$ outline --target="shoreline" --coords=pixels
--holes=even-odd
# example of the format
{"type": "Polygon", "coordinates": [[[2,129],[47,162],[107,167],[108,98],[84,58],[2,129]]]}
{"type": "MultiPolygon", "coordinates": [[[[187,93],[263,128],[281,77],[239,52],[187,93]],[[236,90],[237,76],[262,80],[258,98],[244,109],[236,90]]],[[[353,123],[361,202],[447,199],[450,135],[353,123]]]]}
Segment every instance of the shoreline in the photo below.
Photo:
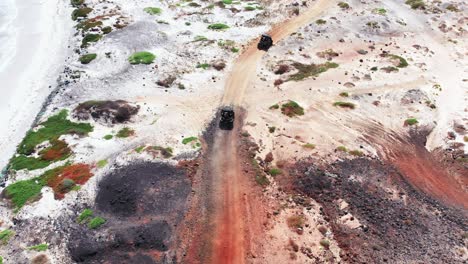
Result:
{"type": "Polygon", "coordinates": [[[72,22],[69,18],[69,8],[64,4],[58,1],[44,2],[35,0],[32,4],[15,1],[17,14],[11,23],[15,30],[15,44],[16,52],[12,57],[10,62],[0,73],[0,81],[3,85],[3,96],[0,102],[2,115],[0,120],[3,125],[0,129],[0,147],[3,151],[0,160],[0,168],[5,168],[9,160],[15,152],[16,147],[21,141],[26,133],[37,121],[40,116],[40,110],[44,108],[44,102],[57,87],[57,78],[63,67],[68,52],[67,47],[72,31],[72,22]]]}

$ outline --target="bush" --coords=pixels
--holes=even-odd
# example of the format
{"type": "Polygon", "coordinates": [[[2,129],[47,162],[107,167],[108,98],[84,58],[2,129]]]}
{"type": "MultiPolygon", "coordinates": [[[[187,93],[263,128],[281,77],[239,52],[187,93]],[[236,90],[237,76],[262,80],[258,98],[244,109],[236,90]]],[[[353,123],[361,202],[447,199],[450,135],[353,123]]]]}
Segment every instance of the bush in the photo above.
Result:
{"type": "Polygon", "coordinates": [[[96,229],[100,227],[105,223],[106,223],[106,220],[104,218],[100,217],[94,217],[94,218],[90,220],[88,224],[88,228],[92,229],[96,229]]]}
{"type": "Polygon", "coordinates": [[[383,8],[375,8],[374,10],[373,8],[373,13],[377,14],[384,15],[387,13],[387,10],[383,8]]]}
{"type": "Polygon", "coordinates": [[[113,138],[113,136],[114,135],[108,134],[103,137],[105,140],[109,140],[113,138]]]}
{"type": "Polygon", "coordinates": [[[90,209],[84,209],[80,215],[78,216],[77,221],[77,222],[81,224],[81,223],[88,222],[91,217],[93,216],[94,212],[90,209]]]}
{"type": "Polygon", "coordinates": [[[185,145],[193,141],[198,140],[198,138],[196,137],[186,137],[188,138],[184,138],[182,141],[183,144],[185,145]]]}
{"type": "Polygon", "coordinates": [[[425,4],[423,0],[407,0],[405,3],[408,5],[410,5],[412,9],[425,9],[425,4]]]}
{"type": "Polygon", "coordinates": [[[409,65],[407,61],[404,58],[397,55],[389,54],[391,55],[389,55],[391,59],[398,60],[399,62],[400,63],[396,66],[399,68],[403,68],[408,66],[409,65]]]}
{"type": "Polygon", "coordinates": [[[212,24],[208,26],[208,29],[215,30],[221,30],[228,29],[229,27],[228,25],[220,23],[214,23],[216,24],[212,24]]]}
{"type": "Polygon", "coordinates": [[[75,27],[84,31],[88,31],[90,29],[95,27],[99,27],[102,26],[103,23],[100,21],[96,21],[93,19],[90,19],[83,21],[79,23],[79,24],[75,27]]]}
{"type": "Polygon", "coordinates": [[[392,66],[389,66],[381,68],[381,70],[387,73],[396,72],[400,71],[398,69],[398,68],[392,66]]]}
{"type": "Polygon", "coordinates": [[[93,53],[88,53],[90,54],[86,54],[80,57],[79,60],[81,63],[82,64],[87,64],[94,60],[97,56],[97,54],[93,53]]]}
{"type": "Polygon", "coordinates": [[[82,40],[81,48],[85,48],[88,47],[90,42],[95,42],[99,41],[102,37],[102,35],[98,34],[86,34],[82,40]]]}
{"type": "Polygon", "coordinates": [[[14,231],[7,229],[6,229],[0,232],[0,240],[3,245],[6,245],[10,239],[15,233],[14,231]]]}
{"type": "Polygon", "coordinates": [[[111,32],[112,31],[112,27],[108,26],[105,27],[101,29],[103,34],[107,34],[111,32]]]}
{"type": "Polygon", "coordinates": [[[29,250],[42,251],[46,251],[48,248],[48,244],[42,243],[44,244],[41,244],[33,246],[26,248],[29,250]]]}
{"type": "Polygon", "coordinates": [[[337,4],[340,8],[345,9],[349,9],[350,7],[348,3],[344,2],[340,2],[337,4]]]}
{"type": "Polygon", "coordinates": [[[225,4],[232,4],[232,0],[222,0],[222,3],[225,4]]]}
{"type": "Polygon", "coordinates": [[[97,162],[97,166],[98,168],[102,168],[106,166],[108,163],[108,162],[105,158],[104,160],[100,160],[97,162]]]}
{"type": "Polygon", "coordinates": [[[72,20],[77,20],[78,18],[82,18],[87,17],[88,14],[93,11],[93,9],[88,7],[83,7],[85,8],[78,8],[74,10],[73,11],[71,17],[72,15],[72,20]]]}
{"type": "Polygon", "coordinates": [[[287,224],[289,228],[294,229],[302,228],[304,226],[305,222],[305,218],[301,215],[295,215],[287,218],[287,224]]]}
{"type": "Polygon", "coordinates": [[[344,146],[339,146],[335,149],[338,151],[344,152],[348,152],[347,148],[344,146]]]}
{"type": "Polygon", "coordinates": [[[147,7],[143,9],[145,12],[151,15],[158,15],[162,13],[162,9],[157,7],[147,7]]]}
{"type": "Polygon", "coordinates": [[[304,148],[311,149],[315,149],[316,145],[315,147],[315,144],[307,143],[303,145],[304,148]]]}
{"type": "Polygon", "coordinates": [[[270,105],[269,109],[274,110],[275,109],[279,109],[279,105],[277,104],[275,104],[271,106],[270,105]]]}
{"type": "Polygon", "coordinates": [[[201,63],[203,64],[199,64],[195,67],[197,68],[201,68],[205,70],[211,67],[211,65],[207,63],[201,63]]]}
{"type": "Polygon", "coordinates": [[[117,132],[116,137],[121,138],[126,138],[130,136],[133,136],[135,133],[135,131],[127,127],[125,127],[123,128],[117,132]]]}
{"type": "Polygon", "coordinates": [[[280,169],[276,168],[272,168],[269,170],[269,174],[272,176],[276,176],[283,173],[282,172],[280,169]]]}
{"type": "Polygon", "coordinates": [[[151,64],[154,60],[156,57],[155,55],[151,53],[146,51],[141,51],[143,52],[137,52],[131,55],[128,59],[128,60],[130,63],[131,64],[151,64]]]}
{"type": "Polygon", "coordinates": [[[276,129],[276,127],[272,126],[273,127],[269,127],[268,129],[270,133],[274,133],[276,129]]]}
{"type": "Polygon", "coordinates": [[[360,157],[364,156],[364,153],[362,151],[358,150],[353,150],[349,151],[349,155],[350,153],[351,155],[360,157]]]}
{"type": "Polygon", "coordinates": [[[404,125],[406,126],[410,126],[415,125],[419,123],[417,119],[415,118],[409,118],[405,120],[404,125]]]}
{"type": "Polygon", "coordinates": [[[72,6],[77,7],[83,4],[84,2],[84,0],[71,0],[70,2],[72,6]]]}
{"type": "Polygon", "coordinates": [[[256,8],[252,6],[246,6],[245,9],[247,11],[254,11],[256,8]]]}
{"type": "Polygon", "coordinates": [[[339,101],[337,102],[336,102],[332,105],[337,106],[343,108],[355,109],[355,104],[348,102],[343,102],[339,101]]]}
{"type": "Polygon", "coordinates": [[[328,240],[324,239],[323,238],[320,242],[320,245],[324,247],[325,249],[329,249],[330,245],[330,242],[328,240]]]}
{"type": "Polygon", "coordinates": [[[281,108],[281,112],[285,115],[292,117],[300,115],[304,115],[304,109],[297,103],[293,101],[290,100],[286,103],[282,104],[281,108]]]}
{"type": "Polygon", "coordinates": [[[349,96],[348,92],[341,92],[339,95],[343,97],[348,97],[349,96]]]}
{"type": "Polygon", "coordinates": [[[288,80],[299,81],[312,76],[316,76],[326,71],[331,68],[337,68],[339,65],[336,63],[331,62],[327,62],[323,64],[309,64],[311,65],[303,64],[298,62],[294,62],[292,65],[300,72],[294,74],[290,76],[288,80]]]}
{"type": "Polygon", "coordinates": [[[319,19],[315,21],[317,23],[315,24],[321,25],[326,24],[326,20],[320,19],[319,19]]]}

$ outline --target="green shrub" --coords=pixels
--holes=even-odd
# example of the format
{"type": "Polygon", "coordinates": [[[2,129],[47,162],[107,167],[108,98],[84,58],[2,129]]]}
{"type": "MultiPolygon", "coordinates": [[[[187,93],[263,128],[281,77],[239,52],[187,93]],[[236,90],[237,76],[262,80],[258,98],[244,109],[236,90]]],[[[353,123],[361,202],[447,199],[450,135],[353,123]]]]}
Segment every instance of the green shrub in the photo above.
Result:
{"type": "Polygon", "coordinates": [[[279,105],[277,104],[275,104],[271,106],[270,105],[269,109],[274,110],[275,109],[279,109],[279,105]]]}
{"type": "Polygon", "coordinates": [[[195,35],[194,42],[207,41],[209,41],[207,40],[209,39],[204,36],[197,35],[196,37],[195,35]]]}
{"type": "Polygon", "coordinates": [[[97,166],[98,168],[102,168],[106,166],[108,163],[108,162],[105,158],[104,160],[100,160],[97,162],[97,166]]]}
{"type": "Polygon", "coordinates": [[[231,50],[231,52],[236,53],[240,50],[239,49],[235,47],[232,47],[231,50]]]}
{"type": "Polygon", "coordinates": [[[348,152],[347,148],[344,146],[339,146],[335,149],[338,151],[344,152],[348,152]]]}
{"type": "Polygon", "coordinates": [[[315,21],[317,23],[315,24],[321,25],[326,24],[326,20],[320,19],[319,19],[315,21]]]}
{"type": "Polygon", "coordinates": [[[343,108],[355,109],[355,104],[354,104],[350,102],[344,102],[338,101],[333,104],[335,106],[337,106],[343,108]]]}
{"type": "Polygon", "coordinates": [[[195,2],[190,2],[188,5],[188,6],[193,7],[200,7],[201,5],[195,2]]]}
{"type": "Polygon", "coordinates": [[[410,5],[412,9],[423,9],[425,8],[425,4],[423,0],[407,0],[405,3],[408,5],[410,5]]]}
{"type": "Polygon", "coordinates": [[[37,177],[27,180],[18,181],[14,183],[7,186],[4,191],[6,198],[10,199],[15,207],[15,211],[19,210],[22,207],[29,201],[37,199],[41,196],[41,190],[44,184],[39,177],[37,177]]]}
{"type": "Polygon", "coordinates": [[[263,187],[264,187],[270,184],[270,182],[266,176],[262,174],[257,174],[255,177],[255,179],[256,183],[263,187]]]}
{"type": "Polygon", "coordinates": [[[196,137],[186,137],[188,138],[184,138],[182,141],[183,144],[185,145],[193,141],[195,141],[199,139],[196,137]]]}
{"type": "Polygon", "coordinates": [[[76,27],[78,29],[80,29],[84,31],[88,31],[90,29],[95,27],[99,27],[103,25],[104,24],[100,21],[96,21],[92,19],[88,19],[88,20],[83,21],[79,23],[76,27]]]}
{"type": "Polygon", "coordinates": [[[90,220],[88,224],[88,228],[92,229],[96,229],[100,227],[105,223],[106,223],[106,220],[104,218],[100,217],[94,217],[94,218],[90,220]]]}
{"type": "Polygon", "coordinates": [[[288,227],[292,229],[296,229],[301,228],[304,226],[305,222],[306,219],[301,215],[295,215],[288,217],[286,222],[287,222],[288,227]]]}
{"type": "Polygon", "coordinates": [[[132,136],[136,133],[135,132],[134,130],[127,127],[125,127],[123,128],[117,132],[116,137],[121,138],[126,138],[130,136],[132,136]]]}
{"type": "Polygon", "coordinates": [[[211,67],[211,65],[207,63],[201,63],[203,64],[199,64],[195,67],[197,68],[201,68],[205,70],[211,67]]]}
{"type": "Polygon", "coordinates": [[[141,153],[145,147],[146,146],[140,146],[136,148],[135,147],[135,151],[138,153],[141,153]]]}
{"type": "Polygon", "coordinates": [[[102,35],[98,34],[93,34],[89,33],[91,34],[86,34],[82,40],[81,48],[85,48],[89,46],[89,43],[94,42],[95,42],[99,41],[102,37],[102,35]]]}
{"type": "Polygon", "coordinates": [[[71,0],[70,2],[72,6],[77,7],[83,4],[84,2],[84,0],[71,0]]]}
{"type": "Polygon", "coordinates": [[[399,71],[398,68],[392,66],[388,66],[386,67],[382,67],[381,70],[386,72],[388,73],[393,72],[397,72],[399,71]]]}
{"type": "Polygon", "coordinates": [[[208,29],[215,30],[221,30],[228,29],[229,27],[228,25],[220,23],[214,23],[216,24],[212,24],[208,26],[208,29]]]}
{"type": "Polygon", "coordinates": [[[252,11],[256,10],[256,8],[252,6],[246,6],[245,9],[247,11],[252,11]]]}
{"type": "Polygon", "coordinates": [[[327,62],[322,64],[309,64],[311,65],[304,64],[297,62],[295,62],[291,65],[294,66],[298,71],[299,72],[294,74],[290,76],[289,76],[288,80],[299,81],[312,76],[317,76],[321,73],[326,72],[328,69],[333,68],[337,68],[339,65],[336,63],[331,62],[327,62]]]}
{"type": "Polygon", "coordinates": [[[156,57],[155,55],[151,53],[146,51],[141,51],[143,52],[137,52],[131,55],[128,59],[128,60],[130,63],[131,64],[151,64],[154,60],[156,57]]]}
{"type": "Polygon", "coordinates": [[[232,0],[222,0],[222,3],[225,4],[232,4],[232,0]]]}
{"type": "Polygon", "coordinates": [[[350,7],[348,3],[344,2],[340,2],[337,4],[340,8],[345,9],[349,9],[350,7]]]}
{"type": "Polygon", "coordinates": [[[461,11],[455,6],[456,5],[450,4],[445,8],[448,10],[453,12],[457,12],[461,11]]]}
{"type": "Polygon", "coordinates": [[[276,176],[283,173],[282,172],[280,169],[276,168],[272,168],[269,170],[269,174],[272,176],[276,176]]]}
{"type": "Polygon", "coordinates": [[[307,143],[303,145],[304,148],[311,149],[315,149],[316,145],[315,144],[307,143]]]}
{"type": "Polygon", "coordinates": [[[285,115],[289,116],[290,117],[301,115],[304,115],[304,110],[297,102],[290,100],[288,102],[281,105],[281,112],[285,115]]]}
{"type": "Polygon", "coordinates": [[[40,169],[48,167],[52,162],[53,161],[48,160],[44,160],[40,158],[31,157],[27,156],[21,154],[21,155],[14,156],[10,161],[9,165],[9,169],[18,171],[23,169],[32,170],[40,169]]]}
{"type": "Polygon", "coordinates": [[[11,230],[7,229],[6,229],[0,232],[0,240],[3,245],[6,245],[12,236],[14,236],[15,232],[11,230]]]}
{"type": "Polygon", "coordinates": [[[87,208],[86,210],[85,208],[79,216],[78,215],[77,222],[81,224],[81,223],[88,222],[91,217],[93,216],[94,212],[90,209],[87,208]]]}
{"type": "Polygon", "coordinates": [[[375,67],[371,67],[370,70],[373,71],[377,71],[378,69],[378,67],[374,66],[375,67]]]}
{"type": "Polygon", "coordinates": [[[73,11],[71,17],[72,15],[72,20],[77,20],[78,18],[82,18],[87,17],[88,14],[93,11],[93,9],[88,7],[83,7],[85,8],[78,8],[74,10],[73,11]]]}
{"type": "Polygon", "coordinates": [[[44,244],[40,244],[26,248],[29,250],[42,251],[46,251],[48,248],[48,244],[42,243],[44,244]]]}
{"type": "Polygon", "coordinates": [[[341,92],[339,95],[343,97],[348,97],[349,96],[348,92],[341,92]]]}
{"type": "Polygon", "coordinates": [[[323,248],[328,249],[329,249],[330,245],[330,242],[328,240],[324,239],[322,239],[321,241],[320,239],[320,244],[323,248]]]}
{"type": "Polygon", "coordinates": [[[387,13],[387,10],[383,8],[375,8],[374,10],[373,8],[373,13],[377,14],[384,15],[387,13]]]}
{"type": "Polygon", "coordinates": [[[109,140],[113,138],[113,136],[114,135],[108,134],[103,137],[105,140],[109,140]]]}
{"type": "Polygon", "coordinates": [[[404,123],[405,125],[409,125],[410,126],[415,125],[419,123],[417,119],[415,118],[410,118],[406,119],[404,123]]]}
{"type": "Polygon", "coordinates": [[[147,7],[143,9],[145,12],[151,15],[158,15],[162,13],[162,9],[157,7],[147,7]]]}
{"type": "Polygon", "coordinates": [[[354,156],[362,157],[364,154],[362,151],[358,150],[352,150],[348,152],[350,153],[348,154],[350,154],[354,156]]]}
{"type": "Polygon", "coordinates": [[[389,54],[391,55],[389,55],[391,59],[399,60],[399,64],[396,66],[399,68],[403,68],[408,66],[409,65],[407,61],[404,58],[397,55],[389,54]]]}
{"type": "Polygon", "coordinates": [[[81,63],[82,64],[87,64],[94,60],[97,56],[98,55],[94,53],[90,53],[88,54],[82,55],[79,59],[79,60],[81,63]]]}
{"type": "Polygon", "coordinates": [[[112,27],[108,26],[105,27],[101,29],[103,34],[107,34],[111,32],[112,32],[112,27]]]}

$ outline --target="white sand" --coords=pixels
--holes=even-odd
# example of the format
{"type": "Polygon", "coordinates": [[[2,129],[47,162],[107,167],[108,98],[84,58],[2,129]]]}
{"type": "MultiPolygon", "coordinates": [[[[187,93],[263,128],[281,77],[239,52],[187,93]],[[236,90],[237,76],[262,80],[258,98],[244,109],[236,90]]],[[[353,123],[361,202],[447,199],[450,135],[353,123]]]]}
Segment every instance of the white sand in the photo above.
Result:
{"type": "MultiPolygon", "coordinates": [[[[14,152],[15,148],[30,127],[42,104],[55,85],[58,74],[62,67],[67,52],[68,40],[72,31],[72,21],[70,17],[70,10],[64,2],[58,0],[48,1],[35,0],[31,1],[16,1],[16,16],[9,14],[14,19],[0,30],[10,33],[2,35],[8,38],[10,43],[1,43],[8,48],[8,53],[3,53],[1,59],[8,65],[0,65],[0,114],[0,149],[2,150],[0,158],[0,168],[4,167],[14,152]]],[[[15,9],[9,6],[11,12],[15,9]]]]}

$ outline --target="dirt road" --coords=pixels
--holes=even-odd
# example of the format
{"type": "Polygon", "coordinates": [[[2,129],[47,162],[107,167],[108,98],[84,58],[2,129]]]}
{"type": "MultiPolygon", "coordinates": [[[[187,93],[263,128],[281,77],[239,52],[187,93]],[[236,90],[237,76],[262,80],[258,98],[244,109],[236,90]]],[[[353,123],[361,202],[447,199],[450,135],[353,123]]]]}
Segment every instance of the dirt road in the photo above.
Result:
{"type": "MultiPolygon", "coordinates": [[[[254,42],[243,52],[236,61],[228,78],[226,83],[224,95],[222,102],[223,105],[241,105],[244,94],[250,83],[256,78],[257,71],[257,66],[265,52],[257,50],[257,43],[254,42]]],[[[274,26],[268,34],[270,35],[275,43],[280,41],[311,21],[325,10],[336,3],[336,1],[319,0],[312,6],[309,9],[298,16],[294,17],[289,20],[274,26]]]]}
{"type": "MultiPolygon", "coordinates": [[[[238,140],[242,123],[238,115],[233,132],[219,130],[215,132],[213,145],[209,157],[209,165],[212,181],[213,202],[214,208],[213,223],[214,231],[212,247],[212,255],[209,259],[211,263],[245,263],[247,248],[250,242],[245,238],[249,237],[246,222],[248,207],[248,201],[243,198],[243,193],[250,190],[249,185],[253,183],[243,175],[238,154],[238,140]]],[[[222,105],[237,105],[236,112],[240,114],[240,108],[245,91],[256,77],[257,67],[264,53],[258,50],[254,41],[237,60],[234,65],[226,84],[224,97],[222,101],[222,105]]],[[[327,8],[335,1],[319,0],[308,10],[302,14],[276,26],[269,33],[275,42],[278,42],[309,22],[327,8]]]]}

